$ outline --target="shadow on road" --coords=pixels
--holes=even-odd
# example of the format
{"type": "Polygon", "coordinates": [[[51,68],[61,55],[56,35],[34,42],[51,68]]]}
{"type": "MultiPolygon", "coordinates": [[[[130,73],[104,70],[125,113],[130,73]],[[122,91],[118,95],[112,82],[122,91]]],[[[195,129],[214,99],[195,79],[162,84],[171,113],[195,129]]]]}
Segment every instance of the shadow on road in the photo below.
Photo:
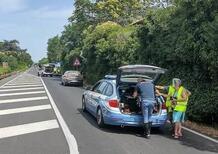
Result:
{"type": "MultiPolygon", "coordinates": [[[[202,151],[218,152],[218,145],[215,143],[207,140],[203,138],[189,132],[185,131],[184,130],[184,135],[183,137],[179,139],[179,143],[185,146],[191,147],[202,151]]],[[[126,127],[122,128],[118,126],[114,126],[108,125],[104,128],[99,128],[96,122],[96,120],[94,116],[87,112],[83,112],[81,108],[77,109],[80,112],[77,114],[80,114],[94,127],[101,130],[109,133],[124,134],[130,134],[134,135],[138,137],[143,137],[142,134],[142,128],[138,127],[126,127]]],[[[174,140],[170,131],[170,127],[171,126],[167,125],[162,129],[152,128],[151,134],[160,135],[172,140],[174,140]]]]}

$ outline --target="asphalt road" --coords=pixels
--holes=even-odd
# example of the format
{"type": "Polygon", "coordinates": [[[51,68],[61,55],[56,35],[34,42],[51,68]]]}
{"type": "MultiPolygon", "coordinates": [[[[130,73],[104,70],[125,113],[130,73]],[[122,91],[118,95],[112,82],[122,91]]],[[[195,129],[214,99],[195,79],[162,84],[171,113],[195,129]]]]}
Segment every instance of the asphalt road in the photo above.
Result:
{"type": "Polygon", "coordinates": [[[189,132],[184,132],[184,137],[179,140],[174,140],[170,135],[167,127],[161,131],[153,129],[152,132],[152,136],[150,140],[144,139],[140,134],[142,129],[136,128],[123,128],[110,126],[104,129],[99,129],[94,118],[88,113],[83,113],[81,110],[81,99],[84,89],[79,87],[62,86],[60,83],[60,78],[56,77],[50,78],[43,78],[46,85],[58,107],[70,130],[77,140],[79,151],[82,154],[189,154],[203,154],[218,153],[218,146],[217,144],[198,136],[189,132]]]}
{"type": "Polygon", "coordinates": [[[67,143],[51,105],[44,88],[41,82],[40,78],[32,76],[28,73],[24,73],[19,76],[14,76],[4,79],[0,81],[0,147],[0,154],[69,154],[69,149],[67,143]],[[6,83],[11,80],[13,80],[9,83],[6,83]]]}
{"type": "MultiPolygon", "coordinates": [[[[175,140],[171,137],[167,127],[161,131],[156,129],[152,129],[152,136],[150,140],[148,140],[142,137],[140,128],[128,127],[123,128],[111,126],[103,129],[99,129],[94,118],[88,113],[83,113],[81,110],[81,97],[84,89],[80,87],[61,86],[59,77],[44,77],[43,80],[55,103],[70,131],[71,135],[75,137],[80,154],[188,154],[207,154],[218,153],[218,145],[208,140],[189,132],[184,131],[184,137],[179,140],[175,140]]],[[[21,76],[0,88],[0,154],[69,154],[69,149],[67,139],[64,135],[62,127],[51,103],[47,97],[49,96],[38,77],[32,76],[37,74],[36,70],[32,69],[27,73],[21,75],[21,76]],[[23,89],[25,88],[37,88],[35,89],[23,89]],[[33,86],[24,85],[28,83],[33,86]],[[37,98],[40,100],[31,100],[37,98]]],[[[0,86],[16,77],[14,76],[0,81],[0,86]]]]}

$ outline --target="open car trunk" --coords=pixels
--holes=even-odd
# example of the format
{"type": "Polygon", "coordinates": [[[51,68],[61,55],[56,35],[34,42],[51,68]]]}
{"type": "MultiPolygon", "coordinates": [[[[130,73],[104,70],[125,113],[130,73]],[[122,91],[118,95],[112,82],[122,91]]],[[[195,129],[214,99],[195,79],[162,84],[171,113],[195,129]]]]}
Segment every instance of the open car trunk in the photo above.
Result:
{"type": "MultiPolygon", "coordinates": [[[[138,78],[142,78],[150,82],[156,83],[159,79],[162,73],[163,74],[164,74],[166,70],[158,67],[147,65],[128,65],[126,66],[120,67],[118,70],[117,79],[116,84],[117,82],[117,89],[119,94],[120,102],[120,111],[124,114],[142,114],[142,113],[139,100],[137,98],[133,98],[133,93],[134,93],[138,78]]],[[[154,107],[153,114],[158,114],[161,112],[162,102],[157,99],[156,97],[156,104],[155,102],[154,107]]],[[[154,89],[150,89],[154,91],[156,90],[154,89]]]]}
{"type": "MultiPolygon", "coordinates": [[[[131,83],[131,84],[123,86],[118,88],[120,99],[120,111],[124,114],[142,114],[141,108],[140,105],[141,105],[138,99],[132,97],[135,89],[136,83],[134,84],[131,83]]],[[[153,114],[159,114],[161,112],[162,102],[157,99],[156,97],[156,103],[155,101],[154,107],[153,114]]]]}

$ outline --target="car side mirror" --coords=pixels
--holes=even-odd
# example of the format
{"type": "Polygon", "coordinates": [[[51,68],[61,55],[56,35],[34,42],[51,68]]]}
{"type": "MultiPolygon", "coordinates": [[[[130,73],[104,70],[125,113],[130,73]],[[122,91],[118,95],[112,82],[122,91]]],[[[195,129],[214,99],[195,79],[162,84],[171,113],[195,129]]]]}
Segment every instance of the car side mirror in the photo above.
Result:
{"type": "Polygon", "coordinates": [[[88,86],[84,89],[88,90],[92,90],[92,87],[90,86],[88,86]]]}

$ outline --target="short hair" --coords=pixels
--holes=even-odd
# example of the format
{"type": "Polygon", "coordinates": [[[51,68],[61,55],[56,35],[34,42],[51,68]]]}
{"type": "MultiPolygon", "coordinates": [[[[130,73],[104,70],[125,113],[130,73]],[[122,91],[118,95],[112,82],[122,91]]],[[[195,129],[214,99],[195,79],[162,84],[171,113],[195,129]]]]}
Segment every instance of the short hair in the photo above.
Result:
{"type": "Polygon", "coordinates": [[[173,78],[172,83],[175,88],[176,83],[177,84],[180,86],[181,86],[182,82],[179,78],[173,78]]]}

